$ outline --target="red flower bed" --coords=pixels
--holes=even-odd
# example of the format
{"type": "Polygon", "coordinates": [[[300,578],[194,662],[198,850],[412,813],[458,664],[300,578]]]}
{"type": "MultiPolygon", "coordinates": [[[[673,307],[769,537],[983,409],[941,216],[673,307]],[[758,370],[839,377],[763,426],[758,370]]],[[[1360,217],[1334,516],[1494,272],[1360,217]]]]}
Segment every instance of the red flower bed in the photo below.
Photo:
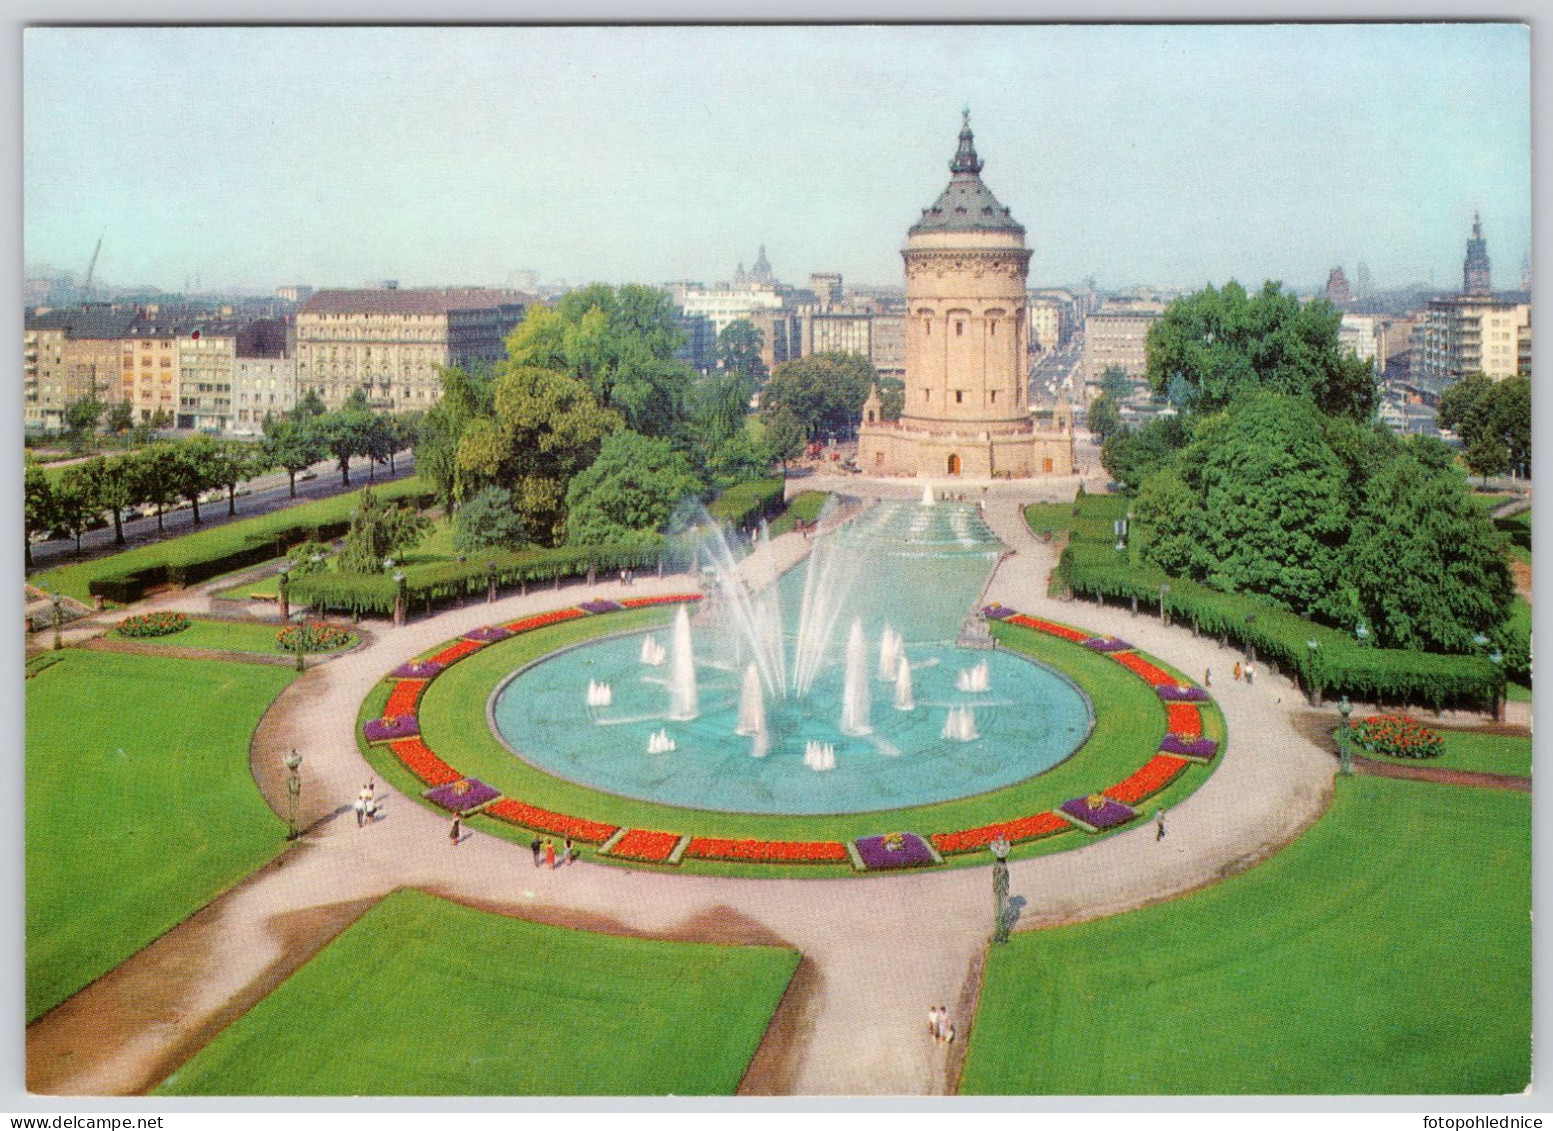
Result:
{"type": "Polygon", "coordinates": [[[1164,684],[1175,685],[1178,681],[1176,677],[1156,666],[1137,653],[1112,653],[1112,659],[1128,668],[1154,686],[1164,684]]]}
{"type": "Polygon", "coordinates": [[[1012,843],[1019,843],[1070,830],[1073,826],[1050,810],[1005,823],[965,831],[935,834],[929,838],[940,853],[953,854],[984,848],[1001,834],[1012,843]]]}
{"type": "Polygon", "coordinates": [[[480,641],[460,640],[430,658],[432,661],[446,666],[468,655],[484,646],[480,641]]]}
{"type": "Polygon", "coordinates": [[[666,861],[679,841],[681,835],[674,833],[632,829],[610,849],[609,854],[613,856],[660,863],[666,861]]]}
{"type": "Polygon", "coordinates": [[[416,680],[406,680],[397,683],[389,697],[383,711],[385,717],[395,717],[415,714],[416,703],[425,685],[424,681],[416,680]]]}
{"type": "Polygon", "coordinates": [[[767,863],[846,863],[848,858],[844,845],[838,842],[786,842],[745,839],[726,839],[698,837],[691,839],[685,855],[699,858],[767,863]]]}
{"type": "Polygon", "coordinates": [[[1442,736],[1436,731],[1404,715],[1389,714],[1362,718],[1352,727],[1352,736],[1355,743],[1368,753],[1394,757],[1429,758],[1438,756],[1444,749],[1442,736]]]}
{"type": "Polygon", "coordinates": [[[393,742],[390,746],[396,756],[414,775],[431,786],[441,786],[460,780],[465,777],[446,764],[427,747],[418,736],[393,742]]]}
{"type": "Polygon", "coordinates": [[[1186,737],[1199,737],[1202,733],[1201,711],[1194,703],[1166,703],[1167,727],[1169,732],[1186,737]]]}
{"type": "Polygon", "coordinates": [[[1066,626],[1020,614],[1005,618],[1005,623],[1014,624],[1033,629],[1071,641],[1080,643],[1091,638],[1092,633],[1071,628],[1066,626]]]}
{"type": "Polygon", "coordinates": [[[623,599],[620,603],[627,608],[634,608],[673,603],[687,603],[697,601],[701,599],[699,594],[675,594],[666,596],[623,599]]]}
{"type": "Polygon", "coordinates": [[[581,610],[573,607],[536,615],[516,621],[507,623],[501,626],[514,633],[522,633],[564,621],[577,618],[585,615],[581,610]]]}
{"type": "Polygon", "coordinates": [[[1127,805],[1134,805],[1162,790],[1181,774],[1189,763],[1184,759],[1172,755],[1158,754],[1132,775],[1115,785],[1103,790],[1104,794],[1127,805]]]}
{"type": "Polygon", "coordinates": [[[486,807],[484,814],[536,831],[562,836],[568,836],[587,843],[601,843],[617,832],[617,826],[551,812],[508,798],[503,798],[486,807]]]}

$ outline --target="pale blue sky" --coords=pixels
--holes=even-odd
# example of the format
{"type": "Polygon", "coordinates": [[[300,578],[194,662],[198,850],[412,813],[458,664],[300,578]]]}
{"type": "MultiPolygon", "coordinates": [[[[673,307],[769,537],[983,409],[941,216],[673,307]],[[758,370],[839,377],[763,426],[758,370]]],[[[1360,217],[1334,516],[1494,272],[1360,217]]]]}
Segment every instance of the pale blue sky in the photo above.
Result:
{"type": "Polygon", "coordinates": [[[99,234],[105,237],[98,273],[110,282],[267,288],[287,282],[348,286],[390,276],[405,284],[499,283],[521,268],[547,279],[642,281],[725,278],[764,241],[779,277],[800,282],[811,271],[838,270],[857,283],[898,283],[904,230],[946,183],[962,105],[970,105],[986,182],[1028,230],[1032,285],[1096,278],[1102,286],[1280,278],[1302,288],[1322,283],[1330,266],[1368,264],[1379,287],[1428,280],[1455,286],[1473,209],[1481,208],[1498,287],[1515,287],[1530,236],[1530,35],[1519,25],[723,28],[382,28],[29,29],[25,36],[25,260],[82,270],[99,234]]]}

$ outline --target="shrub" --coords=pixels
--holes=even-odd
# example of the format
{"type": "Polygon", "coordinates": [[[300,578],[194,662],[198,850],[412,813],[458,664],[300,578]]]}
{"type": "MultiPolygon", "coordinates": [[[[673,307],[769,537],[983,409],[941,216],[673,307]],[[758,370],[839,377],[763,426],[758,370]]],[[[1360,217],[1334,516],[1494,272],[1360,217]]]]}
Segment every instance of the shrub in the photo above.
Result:
{"type": "Polygon", "coordinates": [[[168,636],[186,629],[191,625],[188,616],[179,612],[155,612],[129,617],[119,622],[117,632],[122,636],[132,638],[151,638],[168,636]]]}
{"type": "Polygon", "coordinates": [[[1406,716],[1397,713],[1363,718],[1353,725],[1352,741],[1366,752],[1387,756],[1419,759],[1439,756],[1444,750],[1443,738],[1438,732],[1406,716]]]}
{"type": "Polygon", "coordinates": [[[282,650],[289,652],[300,650],[307,653],[325,652],[344,647],[352,641],[353,636],[347,628],[325,622],[306,622],[281,630],[277,635],[277,646],[282,650]]]}

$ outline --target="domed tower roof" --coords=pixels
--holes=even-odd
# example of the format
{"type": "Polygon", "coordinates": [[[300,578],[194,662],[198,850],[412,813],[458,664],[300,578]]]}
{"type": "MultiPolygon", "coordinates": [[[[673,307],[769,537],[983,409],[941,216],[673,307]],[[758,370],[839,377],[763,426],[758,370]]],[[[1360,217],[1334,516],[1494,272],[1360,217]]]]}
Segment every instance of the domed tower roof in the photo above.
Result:
{"type": "Polygon", "coordinates": [[[909,234],[951,231],[1003,231],[1023,235],[1024,227],[1013,219],[1008,208],[1000,204],[978,176],[984,165],[975,152],[973,134],[969,125],[969,111],[966,109],[957,151],[950,165],[952,179],[932,207],[923,210],[921,219],[909,229],[909,234]]]}

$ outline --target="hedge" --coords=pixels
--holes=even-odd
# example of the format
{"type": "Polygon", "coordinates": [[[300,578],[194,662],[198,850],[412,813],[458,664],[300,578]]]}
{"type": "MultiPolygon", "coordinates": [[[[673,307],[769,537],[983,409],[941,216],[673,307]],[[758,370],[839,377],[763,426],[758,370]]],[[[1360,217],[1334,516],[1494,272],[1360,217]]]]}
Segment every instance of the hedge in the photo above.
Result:
{"type": "Polygon", "coordinates": [[[712,518],[728,523],[735,529],[743,529],[780,511],[784,502],[785,480],[779,477],[768,477],[739,484],[724,491],[706,508],[712,518]]]}
{"type": "Polygon", "coordinates": [[[1163,603],[1171,618],[1190,623],[1197,632],[1219,637],[1296,678],[1312,695],[1342,695],[1368,703],[1425,705],[1437,710],[1453,706],[1493,710],[1504,695],[1506,672],[1485,657],[1438,654],[1363,645],[1347,632],[1312,622],[1264,598],[1220,592],[1191,580],[1172,576],[1152,566],[1132,564],[1114,549],[1113,519],[1125,513],[1126,499],[1101,507],[1102,496],[1089,496],[1076,505],[1081,512],[1058,565],[1057,576],[1073,593],[1099,601],[1127,602],[1134,599],[1151,611],[1158,610],[1162,585],[1170,586],[1163,603]]]}

